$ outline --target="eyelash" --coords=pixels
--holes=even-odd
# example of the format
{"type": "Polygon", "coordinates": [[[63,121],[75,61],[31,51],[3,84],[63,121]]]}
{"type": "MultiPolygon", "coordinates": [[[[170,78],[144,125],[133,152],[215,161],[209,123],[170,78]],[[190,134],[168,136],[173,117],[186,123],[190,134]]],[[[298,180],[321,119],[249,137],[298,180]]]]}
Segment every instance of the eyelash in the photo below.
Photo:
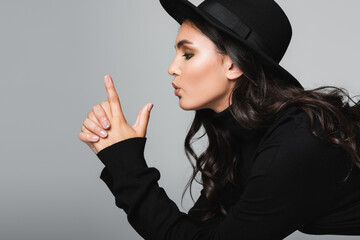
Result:
{"type": "Polygon", "coordinates": [[[186,53],[182,56],[185,56],[186,60],[188,60],[192,57],[193,54],[186,54],[186,53]],[[190,55],[191,57],[189,57],[190,55]]]}

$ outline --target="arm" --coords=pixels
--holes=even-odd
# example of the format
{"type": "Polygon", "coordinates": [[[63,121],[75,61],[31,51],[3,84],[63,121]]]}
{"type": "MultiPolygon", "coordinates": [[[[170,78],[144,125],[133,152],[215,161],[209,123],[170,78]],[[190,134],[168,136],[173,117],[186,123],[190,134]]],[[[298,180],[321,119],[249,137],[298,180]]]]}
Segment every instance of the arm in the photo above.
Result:
{"type": "Polygon", "coordinates": [[[99,152],[98,156],[106,167],[103,171],[101,177],[115,196],[117,206],[125,211],[129,222],[138,233],[146,239],[169,240],[232,239],[283,239],[303,225],[320,215],[326,210],[326,201],[329,195],[336,170],[333,158],[339,157],[338,151],[322,141],[308,135],[306,129],[299,129],[290,135],[296,137],[288,139],[278,138],[263,147],[255,159],[252,171],[244,192],[229,214],[222,222],[212,229],[202,227],[194,222],[190,216],[180,211],[174,202],[169,199],[163,188],[159,187],[157,182],[160,178],[160,172],[155,168],[147,167],[143,154],[146,138],[133,138],[118,142],[99,152]]]}
{"type": "MultiPolygon", "coordinates": [[[[205,196],[204,190],[201,190],[200,195],[194,204],[188,212],[188,215],[192,222],[203,229],[212,229],[218,225],[221,222],[222,218],[218,217],[209,219],[203,222],[200,221],[200,217],[202,216],[202,212],[195,209],[199,208],[203,208],[208,207],[209,203],[208,199],[205,196]]],[[[116,194],[113,190],[113,180],[111,176],[107,167],[104,167],[100,175],[100,177],[106,184],[112,193],[114,195],[116,194]]]]}

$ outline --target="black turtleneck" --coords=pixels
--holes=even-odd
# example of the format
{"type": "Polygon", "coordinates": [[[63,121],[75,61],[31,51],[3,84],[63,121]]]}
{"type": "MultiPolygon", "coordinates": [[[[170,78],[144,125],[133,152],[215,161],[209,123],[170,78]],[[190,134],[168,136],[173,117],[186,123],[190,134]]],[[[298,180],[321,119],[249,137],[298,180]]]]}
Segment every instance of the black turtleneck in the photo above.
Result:
{"type": "Polygon", "coordinates": [[[265,129],[257,130],[251,130],[246,128],[239,124],[235,118],[231,113],[230,106],[220,112],[216,112],[210,109],[209,110],[209,115],[216,124],[218,126],[223,130],[227,130],[230,135],[230,139],[234,150],[238,156],[238,162],[236,172],[237,181],[235,186],[229,183],[225,187],[225,192],[223,193],[223,197],[222,202],[226,210],[229,211],[234,204],[242,193],[244,189],[247,177],[250,172],[251,164],[251,160],[255,153],[257,147],[265,132],[265,129]]]}
{"type": "Polygon", "coordinates": [[[236,144],[236,147],[242,147],[243,153],[248,157],[249,152],[253,152],[259,143],[261,138],[265,132],[265,130],[250,130],[240,125],[231,113],[230,106],[224,110],[220,112],[216,112],[211,110],[210,116],[219,124],[224,128],[228,130],[231,135],[233,141],[242,144],[236,144]]]}
{"type": "MultiPolygon", "coordinates": [[[[222,201],[229,213],[225,216],[217,216],[205,222],[200,221],[201,214],[194,209],[207,207],[209,203],[203,191],[192,208],[188,213],[181,212],[173,201],[169,199],[163,188],[159,186],[160,173],[155,167],[148,167],[144,158],[144,150],[147,137],[130,138],[116,143],[100,151],[97,155],[105,166],[100,176],[115,197],[115,204],[126,213],[130,224],[144,239],[159,240],[191,240],[214,239],[219,240],[282,239],[297,230],[310,234],[360,235],[360,171],[355,170],[350,182],[344,184],[340,182],[346,174],[348,157],[343,150],[321,138],[314,137],[309,130],[309,119],[305,112],[296,107],[290,107],[279,114],[270,127],[264,130],[250,130],[241,126],[232,115],[229,107],[218,113],[213,111],[210,116],[230,132],[233,146],[241,157],[238,173],[241,177],[236,185],[227,187],[223,195],[222,201]]],[[[316,121],[315,130],[320,131],[316,121]]]]}
{"type": "Polygon", "coordinates": [[[224,129],[228,130],[230,134],[234,149],[240,156],[239,160],[241,160],[241,166],[239,170],[241,174],[239,176],[245,178],[247,173],[249,173],[249,169],[251,165],[250,159],[252,158],[259,143],[265,133],[265,129],[255,130],[251,130],[246,128],[239,124],[235,118],[231,113],[230,106],[220,112],[216,112],[210,109],[210,115],[212,119],[224,129]]]}

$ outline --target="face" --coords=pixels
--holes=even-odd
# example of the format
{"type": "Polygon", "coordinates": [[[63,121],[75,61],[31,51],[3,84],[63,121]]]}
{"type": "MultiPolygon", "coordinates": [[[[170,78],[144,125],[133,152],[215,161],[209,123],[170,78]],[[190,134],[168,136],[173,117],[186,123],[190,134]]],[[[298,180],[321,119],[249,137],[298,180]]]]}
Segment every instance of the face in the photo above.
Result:
{"type": "Polygon", "coordinates": [[[179,99],[179,104],[182,109],[187,110],[197,110],[207,108],[213,109],[214,111],[219,112],[223,110],[229,106],[228,100],[232,89],[235,84],[236,79],[243,73],[235,67],[228,55],[223,55],[217,52],[214,43],[190,22],[186,21],[182,23],[178,32],[175,43],[176,49],[176,55],[168,70],[169,74],[174,76],[173,82],[179,89],[177,94],[179,99]],[[178,42],[188,41],[187,42],[178,47],[178,42]]]}

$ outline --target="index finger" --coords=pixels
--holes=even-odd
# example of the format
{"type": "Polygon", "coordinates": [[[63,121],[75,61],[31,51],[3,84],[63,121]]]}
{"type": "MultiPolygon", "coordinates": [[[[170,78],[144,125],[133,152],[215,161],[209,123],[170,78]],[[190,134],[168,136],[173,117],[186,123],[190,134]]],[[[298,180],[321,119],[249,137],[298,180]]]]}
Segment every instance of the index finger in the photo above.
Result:
{"type": "Polygon", "coordinates": [[[109,101],[112,114],[115,117],[119,117],[122,119],[120,120],[125,120],[125,118],[122,112],[122,111],[119,98],[114,86],[113,82],[110,75],[108,74],[106,74],[104,78],[104,81],[108,97],[108,101],[109,101]]]}

